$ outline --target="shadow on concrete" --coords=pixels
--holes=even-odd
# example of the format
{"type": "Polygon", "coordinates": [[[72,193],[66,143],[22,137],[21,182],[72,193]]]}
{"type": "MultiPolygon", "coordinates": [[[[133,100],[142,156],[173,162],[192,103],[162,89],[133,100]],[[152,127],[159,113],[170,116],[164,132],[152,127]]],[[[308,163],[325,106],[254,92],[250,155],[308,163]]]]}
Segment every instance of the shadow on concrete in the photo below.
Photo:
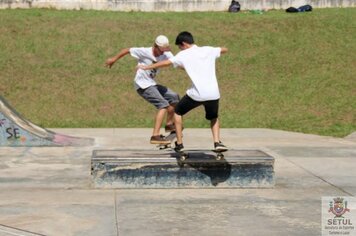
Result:
{"type": "Polygon", "coordinates": [[[188,158],[184,162],[184,167],[179,160],[180,156],[176,153],[172,153],[171,156],[176,158],[178,165],[182,166],[182,168],[186,168],[189,167],[193,168],[209,177],[213,186],[217,186],[220,183],[222,183],[229,179],[231,174],[231,164],[224,159],[216,160],[216,155],[215,155],[200,151],[190,152],[189,151],[185,153],[188,154],[188,158]]]}

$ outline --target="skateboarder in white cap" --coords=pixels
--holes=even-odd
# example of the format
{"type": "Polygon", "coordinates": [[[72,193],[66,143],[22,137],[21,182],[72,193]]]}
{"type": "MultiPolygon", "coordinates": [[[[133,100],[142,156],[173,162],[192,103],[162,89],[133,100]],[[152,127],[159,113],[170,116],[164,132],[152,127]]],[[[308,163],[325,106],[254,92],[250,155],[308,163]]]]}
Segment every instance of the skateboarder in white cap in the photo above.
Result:
{"type": "MultiPolygon", "coordinates": [[[[147,101],[156,107],[158,110],[155,117],[155,122],[153,132],[150,141],[153,144],[168,144],[172,141],[166,140],[164,136],[160,134],[160,129],[167,112],[165,131],[170,132],[175,130],[174,119],[174,107],[179,101],[179,95],[168,88],[162,85],[156,83],[155,78],[159,71],[158,69],[146,70],[142,70],[138,69],[136,73],[134,84],[137,93],[147,101]]],[[[117,55],[106,60],[106,66],[111,68],[114,63],[125,55],[129,54],[137,60],[139,65],[148,65],[171,58],[174,55],[170,52],[169,41],[165,35],[159,35],[155,40],[153,47],[134,47],[122,49],[117,55]]]]}

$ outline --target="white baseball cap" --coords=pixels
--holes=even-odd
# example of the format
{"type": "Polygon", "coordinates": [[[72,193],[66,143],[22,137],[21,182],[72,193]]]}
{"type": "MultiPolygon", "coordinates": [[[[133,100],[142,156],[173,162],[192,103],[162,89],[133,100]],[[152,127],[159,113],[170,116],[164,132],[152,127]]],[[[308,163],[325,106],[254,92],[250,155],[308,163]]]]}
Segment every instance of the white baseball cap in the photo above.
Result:
{"type": "Polygon", "coordinates": [[[167,37],[163,35],[158,35],[160,36],[157,36],[155,40],[155,44],[160,48],[160,50],[164,51],[168,51],[170,50],[169,41],[167,37]]]}

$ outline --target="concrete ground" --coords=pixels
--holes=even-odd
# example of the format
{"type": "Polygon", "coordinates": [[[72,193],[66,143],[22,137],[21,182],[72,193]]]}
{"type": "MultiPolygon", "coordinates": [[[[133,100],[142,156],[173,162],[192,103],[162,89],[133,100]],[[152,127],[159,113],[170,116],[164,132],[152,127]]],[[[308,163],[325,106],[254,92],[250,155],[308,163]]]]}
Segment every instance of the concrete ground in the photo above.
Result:
{"type": "MultiPolygon", "coordinates": [[[[275,158],[276,186],[271,189],[97,189],[92,186],[90,171],[92,150],[129,148],[136,149],[156,149],[148,142],[152,129],[53,129],[57,132],[76,136],[93,137],[97,140],[94,147],[22,147],[18,148],[0,147],[0,235],[45,235],[74,236],[161,235],[307,235],[321,235],[321,197],[326,196],[356,196],[356,145],[355,134],[343,139],[266,129],[225,129],[221,131],[222,141],[232,149],[260,149],[275,158]]],[[[185,148],[212,148],[211,134],[209,129],[184,129],[185,148]]]]}

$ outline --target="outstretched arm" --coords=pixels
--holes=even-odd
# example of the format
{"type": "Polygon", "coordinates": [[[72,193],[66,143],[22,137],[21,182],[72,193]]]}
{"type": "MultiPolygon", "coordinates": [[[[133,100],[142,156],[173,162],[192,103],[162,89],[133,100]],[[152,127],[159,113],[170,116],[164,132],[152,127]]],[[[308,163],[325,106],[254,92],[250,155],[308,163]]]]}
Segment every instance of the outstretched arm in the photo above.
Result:
{"type": "Polygon", "coordinates": [[[139,65],[135,68],[139,69],[148,70],[159,68],[170,66],[173,63],[169,60],[163,60],[165,61],[160,61],[160,62],[149,65],[139,65]]]}
{"type": "Polygon", "coordinates": [[[117,55],[108,59],[107,59],[105,63],[107,67],[111,68],[114,63],[121,58],[126,55],[129,54],[130,51],[129,50],[131,49],[127,48],[126,49],[122,49],[117,55]]]}

